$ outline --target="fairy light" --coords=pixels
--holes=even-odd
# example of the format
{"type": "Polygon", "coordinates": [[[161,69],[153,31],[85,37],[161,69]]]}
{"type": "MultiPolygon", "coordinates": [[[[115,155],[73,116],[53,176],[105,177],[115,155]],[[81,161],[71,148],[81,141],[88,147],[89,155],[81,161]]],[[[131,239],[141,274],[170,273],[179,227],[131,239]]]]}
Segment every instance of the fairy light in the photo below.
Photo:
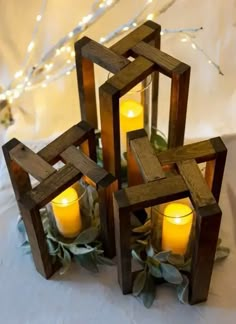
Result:
{"type": "Polygon", "coordinates": [[[65,62],[68,64],[72,63],[71,62],[71,60],[69,59],[65,62]]]}
{"type": "Polygon", "coordinates": [[[192,43],[191,45],[194,50],[198,49],[197,48],[195,44],[196,43],[192,43]]]}
{"type": "Polygon", "coordinates": [[[66,48],[65,46],[62,46],[60,50],[61,52],[65,52],[66,48]]]}
{"type": "Polygon", "coordinates": [[[32,51],[35,45],[36,44],[32,41],[31,41],[28,46],[27,51],[30,52],[32,51]]]}
{"type": "Polygon", "coordinates": [[[71,46],[67,46],[66,49],[67,52],[71,52],[71,46]]]}
{"type": "Polygon", "coordinates": [[[75,35],[74,34],[72,30],[71,32],[68,33],[68,37],[71,38],[75,35]]]}
{"type": "Polygon", "coordinates": [[[110,6],[112,4],[113,0],[109,0],[106,2],[107,6],[110,6]]]}
{"type": "Polygon", "coordinates": [[[75,57],[75,51],[73,51],[70,53],[71,57],[75,57]]]}
{"type": "Polygon", "coordinates": [[[183,37],[182,39],[181,37],[181,42],[187,42],[189,40],[185,37],[183,37]]]}
{"type": "Polygon", "coordinates": [[[14,76],[15,78],[16,79],[22,76],[23,75],[23,71],[21,70],[20,70],[16,72],[14,76]]]}
{"type": "Polygon", "coordinates": [[[40,14],[36,16],[36,21],[39,22],[40,22],[42,18],[42,14],[41,16],[40,14]]]}
{"type": "Polygon", "coordinates": [[[160,34],[162,37],[164,35],[164,31],[161,31],[160,34]]]}
{"type": "Polygon", "coordinates": [[[105,37],[101,37],[99,41],[100,43],[104,43],[106,40],[106,38],[105,37]]]}
{"type": "Polygon", "coordinates": [[[154,18],[154,14],[152,13],[150,14],[148,14],[146,18],[146,20],[152,20],[154,18]]]}
{"type": "Polygon", "coordinates": [[[46,80],[48,80],[52,77],[50,75],[46,75],[46,80]]]}
{"type": "Polygon", "coordinates": [[[87,23],[92,19],[93,15],[91,14],[88,15],[83,17],[82,21],[83,23],[87,23]]]}
{"type": "Polygon", "coordinates": [[[48,71],[52,69],[53,65],[53,63],[48,63],[50,64],[45,64],[45,68],[47,72],[48,71]]]}
{"type": "Polygon", "coordinates": [[[207,63],[212,64],[212,61],[210,60],[207,61],[209,62],[207,63]]]}
{"type": "Polygon", "coordinates": [[[47,85],[44,81],[42,84],[42,88],[46,88],[47,86],[47,85]]]}
{"type": "Polygon", "coordinates": [[[66,74],[66,75],[70,75],[71,73],[71,71],[67,71],[66,74]]]}
{"type": "Polygon", "coordinates": [[[129,29],[128,25],[127,27],[126,25],[123,29],[123,31],[128,31],[129,29]]]}
{"type": "Polygon", "coordinates": [[[59,56],[61,54],[61,50],[60,49],[56,49],[56,56],[59,56]]]}

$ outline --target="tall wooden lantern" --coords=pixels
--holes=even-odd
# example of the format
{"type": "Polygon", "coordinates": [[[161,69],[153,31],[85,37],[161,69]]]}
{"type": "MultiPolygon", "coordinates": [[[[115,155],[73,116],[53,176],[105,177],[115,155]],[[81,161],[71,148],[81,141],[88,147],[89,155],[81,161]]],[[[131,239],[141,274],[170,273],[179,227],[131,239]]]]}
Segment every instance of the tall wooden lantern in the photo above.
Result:
{"type": "Polygon", "coordinates": [[[114,227],[112,207],[112,194],[117,188],[117,181],[113,176],[96,164],[96,150],[94,129],[87,124],[87,122],[83,121],[72,127],[36,154],[23,144],[14,138],[3,146],[3,150],[11,179],[20,212],[24,222],[36,268],[41,275],[48,278],[57,270],[60,264],[53,262],[53,258],[49,253],[45,234],[40,213],[40,209],[50,203],[52,207],[59,231],[66,237],[72,237],[72,234],[76,234],[80,233],[81,227],[81,202],[76,202],[78,197],[75,189],[78,185],[78,180],[82,178],[88,183],[96,188],[98,196],[99,210],[101,230],[101,239],[103,243],[104,251],[107,256],[113,257],[115,253],[114,234],[114,227]],[[65,165],[58,170],[53,165],[59,161],[63,161],[65,165]],[[39,182],[36,186],[32,188],[30,176],[34,177],[39,182]],[[81,149],[76,149],[78,145],[81,149]],[[64,194],[63,198],[59,195],[64,194]]]}
{"type": "MultiPolygon", "coordinates": [[[[82,118],[90,123],[96,129],[98,125],[96,95],[96,87],[94,71],[94,64],[97,64],[112,74],[113,74],[99,89],[99,109],[101,121],[101,132],[103,151],[103,157],[104,167],[115,176],[117,177],[121,186],[121,143],[120,125],[122,129],[120,99],[141,82],[142,84],[142,96],[141,103],[143,111],[143,116],[142,125],[136,128],[157,129],[159,74],[160,72],[171,79],[171,90],[169,120],[168,143],[169,149],[183,144],[185,127],[188,94],[190,73],[190,67],[165,53],[160,50],[160,36],[161,26],[151,21],[147,21],[128,35],[109,48],[107,48],[100,44],[86,37],[84,37],[75,44],[76,58],[76,65],[81,112],[82,118]],[[152,75],[151,107],[147,104],[149,100],[148,83],[147,78],[152,75]]],[[[134,122],[131,117],[136,117],[136,113],[132,109],[132,105],[126,115],[127,119],[128,130],[134,130],[129,127],[134,122]]],[[[136,106],[137,110],[141,106],[136,106]]]]}
{"type": "Polygon", "coordinates": [[[226,149],[220,137],[197,143],[170,149],[157,155],[153,151],[144,130],[129,132],[128,167],[129,183],[133,186],[117,191],[114,195],[114,210],[118,267],[118,277],[121,288],[124,294],[130,293],[135,272],[132,272],[131,261],[131,224],[130,219],[131,213],[143,208],[155,208],[165,205],[165,212],[160,214],[161,218],[155,213],[151,213],[151,240],[157,251],[170,250],[177,254],[183,255],[187,253],[191,254],[191,267],[189,277],[190,282],[189,301],[192,305],[207,299],[221,219],[221,211],[218,205],[226,156],[226,149]],[[199,169],[198,163],[206,162],[205,178],[199,169]],[[191,210],[187,205],[178,203],[179,199],[188,199],[193,207],[191,210]],[[183,210],[184,214],[180,215],[183,210]]]}

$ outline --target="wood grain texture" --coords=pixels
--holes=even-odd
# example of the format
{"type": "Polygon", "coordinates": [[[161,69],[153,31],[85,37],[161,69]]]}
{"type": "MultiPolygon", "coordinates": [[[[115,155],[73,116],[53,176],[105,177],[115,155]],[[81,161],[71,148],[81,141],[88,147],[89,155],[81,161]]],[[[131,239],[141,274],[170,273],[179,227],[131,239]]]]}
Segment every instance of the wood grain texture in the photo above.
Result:
{"type": "Polygon", "coordinates": [[[153,182],[123,189],[118,191],[114,193],[115,198],[118,203],[120,209],[124,209],[127,211],[134,211],[142,208],[146,208],[151,206],[186,197],[188,196],[188,189],[184,181],[180,175],[169,178],[162,179],[153,182]]]}
{"type": "Polygon", "coordinates": [[[194,204],[198,208],[203,207],[207,205],[211,205],[216,204],[216,203],[215,199],[206,182],[195,160],[184,160],[186,161],[181,161],[177,162],[177,166],[180,174],[183,178],[190,192],[191,197],[194,204]]]}
{"type": "Polygon", "coordinates": [[[160,178],[164,178],[165,176],[164,171],[163,173],[162,167],[149,141],[147,136],[143,137],[142,137],[131,140],[130,143],[131,151],[132,151],[139,166],[139,168],[144,180],[144,182],[150,182],[156,180],[160,178]]]}
{"type": "Polygon", "coordinates": [[[173,57],[146,43],[141,41],[141,42],[137,43],[133,48],[132,46],[132,50],[135,54],[143,56],[156,64],[157,66],[158,71],[169,77],[172,77],[173,73],[177,67],[181,64],[182,64],[180,61],[173,57]]]}
{"type": "Polygon", "coordinates": [[[116,73],[122,69],[130,63],[130,61],[126,58],[122,56],[117,54],[113,51],[98,43],[94,41],[90,40],[90,42],[89,42],[82,47],[81,52],[82,56],[90,60],[94,63],[97,64],[112,73],[116,73]]]}
{"type": "Polygon", "coordinates": [[[21,199],[22,204],[30,209],[35,208],[41,208],[51,201],[53,199],[63,191],[74,183],[81,178],[82,174],[80,171],[70,164],[67,164],[59,170],[40,183],[37,187],[33,188],[30,192],[26,193],[21,199]]]}
{"type": "Polygon", "coordinates": [[[189,88],[190,74],[190,67],[183,63],[177,66],[172,76],[171,92],[170,105],[169,126],[168,135],[168,148],[176,147],[180,145],[183,145],[184,141],[185,126],[186,122],[187,105],[189,88]]]}
{"type": "Polygon", "coordinates": [[[157,154],[157,156],[159,160],[162,165],[175,163],[176,162],[187,159],[195,159],[197,163],[200,163],[215,159],[216,155],[215,149],[214,148],[209,140],[204,140],[206,141],[203,141],[183,146],[179,146],[157,154]]]}
{"type": "Polygon", "coordinates": [[[122,290],[123,294],[127,294],[132,292],[132,282],[131,259],[131,250],[130,245],[131,231],[130,214],[123,210],[120,210],[119,205],[115,196],[114,196],[113,200],[114,212],[115,227],[116,249],[117,260],[118,272],[118,281],[122,290]]]}
{"type": "Polygon", "coordinates": [[[155,38],[156,34],[156,32],[161,30],[161,26],[151,21],[146,21],[144,24],[137,28],[126,36],[110,47],[110,49],[116,53],[116,54],[125,56],[129,56],[131,48],[141,41],[145,41],[148,42],[155,38]]]}
{"type": "Polygon", "coordinates": [[[215,254],[219,232],[220,225],[221,219],[221,211],[218,205],[217,204],[213,205],[207,206],[202,207],[197,210],[196,227],[195,238],[192,256],[191,272],[190,279],[189,302],[190,304],[194,304],[205,301],[207,300],[210,284],[214,261],[215,254]]]}
{"type": "Polygon", "coordinates": [[[84,37],[75,43],[75,54],[76,52],[75,59],[76,65],[77,83],[79,95],[81,115],[82,119],[90,123],[95,129],[98,127],[97,120],[97,113],[96,98],[95,85],[94,64],[90,59],[83,57],[82,52],[82,48],[92,41],[88,37],[84,37]]]}
{"type": "Polygon", "coordinates": [[[8,170],[15,195],[17,201],[19,200],[21,196],[32,189],[30,179],[28,173],[19,165],[14,161],[11,159],[10,155],[10,151],[19,145],[20,143],[17,139],[13,138],[13,139],[8,142],[8,143],[4,144],[2,148],[4,156],[8,170]]]}
{"type": "Polygon", "coordinates": [[[37,153],[43,159],[51,164],[53,164],[59,161],[60,159],[60,154],[67,148],[72,145],[73,145],[77,146],[81,144],[87,139],[94,134],[94,130],[87,122],[83,121],[82,121],[76,125],[73,126],[65,132],[60,136],[58,137],[44,148],[37,153]]]}
{"type": "Polygon", "coordinates": [[[54,168],[43,159],[23,144],[19,143],[18,145],[11,149],[9,153],[12,160],[13,160],[27,172],[39,181],[41,181],[45,179],[50,175],[56,172],[56,169],[54,168]]]}

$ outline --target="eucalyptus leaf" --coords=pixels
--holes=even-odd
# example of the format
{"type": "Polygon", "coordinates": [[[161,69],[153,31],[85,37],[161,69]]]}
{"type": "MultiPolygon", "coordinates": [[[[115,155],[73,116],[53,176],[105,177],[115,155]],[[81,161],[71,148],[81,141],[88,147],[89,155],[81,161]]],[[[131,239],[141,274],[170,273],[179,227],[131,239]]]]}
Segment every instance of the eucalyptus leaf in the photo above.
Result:
{"type": "Polygon", "coordinates": [[[168,261],[168,258],[171,253],[171,251],[162,251],[158,253],[154,256],[155,258],[156,259],[160,261],[160,262],[164,262],[168,261]]]}
{"type": "Polygon", "coordinates": [[[185,263],[181,266],[179,266],[179,270],[190,272],[191,270],[191,261],[192,261],[190,257],[186,262],[185,260],[185,263]]]}
{"type": "Polygon", "coordinates": [[[150,245],[152,244],[149,244],[146,249],[147,256],[152,257],[154,256],[154,250],[152,246],[150,245]]]}
{"type": "Polygon", "coordinates": [[[132,249],[131,253],[133,258],[138,261],[141,265],[144,265],[144,262],[139,254],[137,250],[132,249]]]}
{"type": "Polygon", "coordinates": [[[226,247],[222,246],[221,246],[217,247],[217,249],[215,255],[215,261],[222,260],[220,259],[225,259],[230,253],[230,249],[226,247]]]}
{"type": "Polygon", "coordinates": [[[30,254],[31,252],[31,247],[28,241],[25,241],[21,246],[22,249],[24,254],[30,254]]]}
{"type": "Polygon", "coordinates": [[[78,255],[77,254],[76,259],[80,264],[81,266],[90,271],[95,273],[98,272],[98,268],[93,253],[89,253],[87,254],[78,255]]]}
{"type": "Polygon", "coordinates": [[[148,244],[148,241],[146,240],[136,240],[136,242],[145,246],[149,245],[148,244]]]}
{"type": "Polygon", "coordinates": [[[133,286],[133,294],[134,296],[138,296],[141,292],[143,289],[145,285],[147,275],[146,271],[142,270],[144,271],[139,272],[135,278],[133,286]]]}
{"type": "Polygon", "coordinates": [[[158,151],[162,151],[167,149],[167,143],[163,136],[159,135],[161,134],[155,134],[154,131],[151,135],[151,137],[150,141],[154,148],[158,151]]]}
{"type": "Polygon", "coordinates": [[[144,225],[137,227],[132,230],[134,233],[144,233],[150,230],[151,228],[151,220],[148,220],[144,225]]]}
{"type": "Polygon", "coordinates": [[[73,244],[88,244],[94,241],[97,237],[99,233],[98,228],[94,227],[91,227],[87,229],[80,233],[77,237],[73,242],[73,244]]]}
{"type": "Polygon", "coordinates": [[[26,231],[24,223],[22,218],[21,217],[17,223],[17,228],[20,233],[26,233],[26,231]]]}
{"type": "Polygon", "coordinates": [[[183,279],[182,283],[178,285],[176,289],[177,291],[177,295],[180,302],[184,304],[187,303],[188,303],[188,299],[189,285],[189,278],[188,280],[187,276],[183,275],[183,279]]]}
{"type": "Polygon", "coordinates": [[[171,264],[161,263],[160,266],[163,278],[168,282],[174,284],[181,284],[183,280],[181,273],[179,272],[177,268],[176,268],[172,265],[171,264]]]}
{"type": "Polygon", "coordinates": [[[59,250],[59,244],[57,244],[57,246],[53,244],[53,242],[48,238],[47,237],[47,242],[50,256],[51,255],[55,255],[53,256],[57,255],[57,254],[59,250]]]}
{"type": "Polygon", "coordinates": [[[68,270],[71,264],[71,257],[69,252],[63,247],[62,246],[63,255],[63,257],[61,253],[60,256],[60,260],[63,266],[60,270],[60,275],[61,275],[65,274],[68,270]]]}
{"type": "Polygon", "coordinates": [[[142,301],[144,305],[146,308],[150,308],[152,305],[155,299],[156,288],[155,283],[153,277],[149,274],[147,274],[147,276],[145,284],[143,289],[139,295],[139,297],[142,301]]]}
{"type": "Polygon", "coordinates": [[[114,262],[112,260],[101,255],[96,255],[96,259],[97,263],[106,265],[113,266],[114,264],[114,262]]]}
{"type": "Polygon", "coordinates": [[[149,264],[149,271],[153,277],[154,276],[156,278],[162,278],[162,274],[159,266],[155,266],[151,264],[149,264]]]}
{"type": "Polygon", "coordinates": [[[81,255],[85,254],[90,253],[96,249],[91,247],[89,248],[83,247],[79,247],[75,245],[70,244],[69,246],[68,244],[68,248],[73,255],[81,255]]]}
{"type": "Polygon", "coordinates": [[[175,254],[169,254],[167,257],[167,261],[171,264],[178,267],[183,266],[184,266],[185,260],[184,261],[184,257],[183,255],[175,254]]]}

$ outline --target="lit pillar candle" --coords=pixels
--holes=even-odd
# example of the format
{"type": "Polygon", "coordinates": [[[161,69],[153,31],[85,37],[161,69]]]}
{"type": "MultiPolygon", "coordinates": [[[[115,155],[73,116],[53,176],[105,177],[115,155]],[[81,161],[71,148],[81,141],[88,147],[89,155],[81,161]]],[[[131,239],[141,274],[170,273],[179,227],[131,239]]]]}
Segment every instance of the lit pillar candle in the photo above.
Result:
{"type": "Polygon", "coordinates": [[[142,105],[136,101],[134,100],[126,100],[120,103],[120,123],[121,145],[121,153],[126,152],[127,150],[127,143],[126,134],[127,132],[142,128],[144,124],[143,119],[144,110],[142,105]]]}
{"type": "Polygon", "coordinates": [[[188,246],[189,238],[193,221],[193,216],[192,209],[187,205],[180,203],[169,203],[164,210],[163,224],[162,235],[162,250],[170,250],[174,253],[183,255],[185,254],[188,246]]]}
{"type": "Polygon", "coordinates": [[[57,226],[60,233],[65,237],[75,237],[81,230],[82,225],[81,224],[80,207],[79,209],[78,195],[75,189],[71,187],[63,192],[52,200],[52,207],[57,226]]]}

